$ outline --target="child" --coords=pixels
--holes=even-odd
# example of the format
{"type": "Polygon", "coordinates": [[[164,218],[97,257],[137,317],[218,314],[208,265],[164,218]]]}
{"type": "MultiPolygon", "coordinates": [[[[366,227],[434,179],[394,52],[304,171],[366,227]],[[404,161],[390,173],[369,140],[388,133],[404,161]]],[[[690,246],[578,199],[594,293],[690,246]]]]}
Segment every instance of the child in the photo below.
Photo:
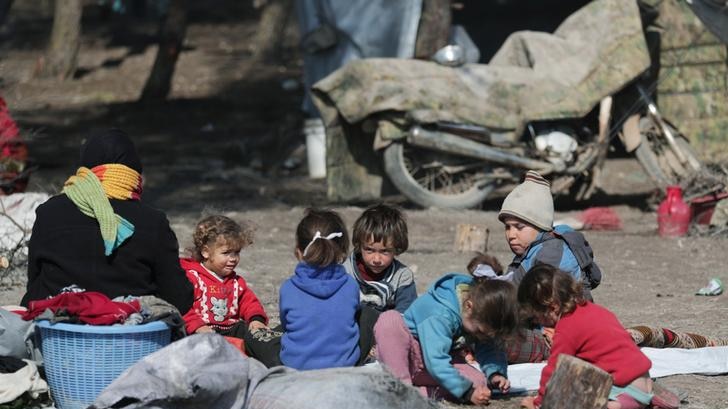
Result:
{"type": "Polygon", "coordinates": [[[365,363],[368,358],[373,359],[375,355],[372,349],[374,345],[373,328],[380,313],[393,308],[402,314],[417,297],[413,271],[395,258],[408,249],[408,230],[404,214],[395,207],[384,204],[379,204],[367,208],[354,223],[352,242],[354,249],[344,263],[346,271],[355,278],[359,286],[361,308],[358,318],[360,333],[359,345],[362,355],[359,364],[365,363]]]}
{"type": "Polygon", "coordinates": [[[523,182],[507,195],[497,216],[504,225],[506,241],[515,257],[507,269],[507,274],[513,272],[513,281],[517,285],[531,267],[540,262],[554,266],[568,273],[582,284],[585,299],[592,301],[591,290],[597,286],[601,278],[601,272],[593,261],[591,249],[582,235],[565,225],[552,226],[554,214],[553,200],[550,189],[550,183],[534,171],[528,171],[523,182]]]}
{"type": "MultiPolygon", "coordinates": [[[[595,288],[601,278],[601,273],[593,261],[591,249],[582,234],[565,225],[558,225],[553,227],[554,207],[549,183],[535,171],[528,171],[523,182],[512,190],[504,200],[498,218],[504,224],[507,243],[514,254],[513,260],[507,268],[504,277],[508,277],[517,285],[527,272],[538,263],[549,264],[568,273],[582,284],[585,299],[592,301],[591,289],[595,288]]],[[[550,349],[546,335],[542,328],[520,328],[517,336],[506,346],[509,363],[539,362],[548,358],[550,349]]]]}
{"type": "Polygon", "coordinates": [[[374,329],[379,359],[395,376],[405,383],[419,386],[422,393],[431,397],[479,404],[488,404],[491,394],[489,385],[507,393],[511,384],[507,377],[507,365],[504,353],[494,346],[495,341],[511,333],[517,325],[517,305],[515,289],[510,282],[455,274],[448,274],[439,279],[402,314],[394,310],[387,311],[381,314],[374,329]],[[480,371],[467,363],[459,356],[453,353],[454,340],[464,335],[474,346],[475,355],[480,365],[480,371]]]}
{"type": "Polygon", "coordinates": [[[649,404],[661,408],[675,406],[667,403],[660,397],[653,397],[653,383],[648,374],[651,364],[650,360],[640,351],[614,314],[605,308],[585,300],[580,283],[576,281],[568,274],[550,265],[540,264],[531,269],[524,277],[518,289],[518,300],[522,307],[543,325],[555,327],[554,342],[547,365],[542,372],[538,397],[526,397],[522,402],[522,406],[528,408],[538,408],[542,403],[548,381],[554,371],[559,354],[565,354],[580,358],[608,372],[613,378],[613,385],[607,407],[611,409],[630,409],[643,408],[649,404]]]}
{"type": "MultiPolygon", "coordinates": [[[[540,362],[548,358],[550,350],[553,328],[529,328],[533,325],[526,320],[521,320],[524,325],[516,331],[515,336],[511,337],[505,347],[508,363],[540,362]]],[[[512,271],[504,275],[502,266],[496,257],[478,252],[476,256],[471,259],[467,265],[467,269],[470,274],[475,277],[484,277],[498,280],[513,281],[514,272],[512,271]]]]}
{"type": "Polygon", "coordinates": [[[499,277],[503,277],[503,279],[510,279],[509,276],[503,276],[503,267],[496,257],[480,252],[476,252],[476,255],[467,263],[467,271],[475,277],[487,277],[492,278],[499,277]]]}
{"type": "Polygon", "coordinates": [[[339,263],[345,258],[348,248],[348,234],[341,218],[335,211],[308,209],[296,230],[295,255],[299,261],[293,276],[283,283],[280,290],[280,319],[284,333],[281,340],[280,360],[284,365],[298,369],[316,369],[334,367],[354,366],[360,358],[359,333],[355,317],[359,308],[359,296],[356,282],[339,263]]]}
{"type": "Polygon", "coordinates": [[[405,217],[399,209],[383,204],[379,204],[366,209],[354,223],[352,242],[354,249],[344,264],[347,272],[356,278],[359,285],[361,303],[381,312],[394,308],[402,314],[417,297],[414,275],[410,269],[395,258],[408,249],[408,231],[405,217]]]}
{"type": "Polygon", "coordinates": [[[182,258],[180,262],[194,288],[194,305],[184,317],[187,334],[197,333],[214,332],[227,336],[244,339],[249,332],[259,329],[267,328],[268,319],[263,307],[244,279],[236,274],[235,269],[240,260],[240,251],[252,243],[252,232],[246,231],[236,222],[225,216],[214,215],[205,218],[198,223],[193,234],[193,258],[182,258]]]}

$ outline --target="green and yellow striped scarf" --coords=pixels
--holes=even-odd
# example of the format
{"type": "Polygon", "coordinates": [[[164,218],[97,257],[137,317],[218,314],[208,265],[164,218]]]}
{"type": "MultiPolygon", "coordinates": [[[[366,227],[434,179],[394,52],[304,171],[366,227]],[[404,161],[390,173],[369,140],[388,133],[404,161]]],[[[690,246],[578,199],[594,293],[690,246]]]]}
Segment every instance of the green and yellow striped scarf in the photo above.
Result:
{"type": "Polygon", "coordinates": [[[104,246],[105,255],[109,255],[134,233],[134,225],[119,215],[115,214],[108,197],[119,199],[134,199],[139,197],[141,182],[141,175],[132,169],[120,164],[109,164],[97,166],[93,170],[85,167],[80,167],[75,175],[70,177],[65,183],[62,191],[79,209],[82,213],[97,220],[99,224],[104,246]],[[138,180],[137,184],[128,184],[129,194],[119,194],[119,188],[117,184],[103,184],[103,174],[123,176],[130,180],[138,180]],[[97,171],[98,167],[102,171],[97,171]]]}

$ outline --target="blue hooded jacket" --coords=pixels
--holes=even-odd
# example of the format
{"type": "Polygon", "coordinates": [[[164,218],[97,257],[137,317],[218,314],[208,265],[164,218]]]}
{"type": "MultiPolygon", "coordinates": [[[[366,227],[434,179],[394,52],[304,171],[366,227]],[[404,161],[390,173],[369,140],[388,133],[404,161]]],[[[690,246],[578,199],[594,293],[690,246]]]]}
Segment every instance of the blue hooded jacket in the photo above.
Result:
{"type": "Polygon", "coordinates": [[[342,265],[334,264],[319,268],[301,262],[296,266],[294,275],[282,284],[279,296],[280,319],[284,332],[281,342],[280,360],[284,365],[300,370],[350,366],[354,366],[359,359],[360,353],[358,345],[359,331],[355,317],[359,306],[359,290],[356,280],[346,272],[342,265]]]}
{"type": "MultiPolygon", "coordinates": [[[[463,335],[461,312],[464,293],[468,291],[473,279],[470,275],[448,274],[438,280],[404,312],[404,321],[411,333],[420,341],[424,362],[429,374],[456,397],[462,397],[472,386],[472,382],[461,375],[451,363],[450,353],[454,340],[463,335]]],[[[496,373],[507,376],[507,360],[505,352],[491,343],[478,343],[475,348],[475,356],[487,378],[496,373]]]]}

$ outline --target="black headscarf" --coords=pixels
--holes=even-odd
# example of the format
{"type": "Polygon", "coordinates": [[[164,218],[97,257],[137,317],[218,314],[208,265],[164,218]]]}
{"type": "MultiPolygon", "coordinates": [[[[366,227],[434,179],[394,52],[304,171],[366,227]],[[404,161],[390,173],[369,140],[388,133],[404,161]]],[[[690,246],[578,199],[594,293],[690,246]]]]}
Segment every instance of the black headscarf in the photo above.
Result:
{"type": "Polygon", "coordinates": [[[80,153],[80,165],[88,168],[92,168],[99,165],[113,163],[122,164],[142,174],[142,165],[133,142],[125,132],[119,129],[114,128],[97,133],[88,138],[81,148],[80,153]]]}

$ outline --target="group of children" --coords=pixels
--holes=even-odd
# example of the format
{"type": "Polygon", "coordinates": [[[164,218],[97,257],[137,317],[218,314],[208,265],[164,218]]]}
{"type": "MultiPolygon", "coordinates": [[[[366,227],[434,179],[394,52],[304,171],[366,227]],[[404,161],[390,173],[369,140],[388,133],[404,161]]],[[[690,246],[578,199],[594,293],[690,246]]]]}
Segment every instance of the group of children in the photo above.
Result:
{"type": "Polygon", "coordinates": [[[368,359],[374,343],[373,328],[379,314],[387,310],[405,311],[417,296],[413,272],[394,257],[408,249],[408,235],[405,217],[399,209],[384,204],[367,208],[355,222],[352,240],[355,249],[349,254],[349,234],[341,216],[332,210],[308,209],[296,229],[294,254],[298,261],[292,276],[282,284],[279,293],[280,327],[269,328],[266,314],[259,300],[234,271],[240,259],[239,252],[251,242],[251,234],[231,219],[218,215],[207,217],[197,224],[193,237],[193,258],[182,258],[181,263],[195,289],[193,306],[184,316],[187,333],[212,332],[244,340],[246,352],[268,366],[284,365],[298,369],[314,369],[360,365],[368,359]]]}
{"type": "Polygon", "coordinates": [[[299,370],[361,365],[373,356],[399,379],[418,388],[425,396],[478,404],[488,404],[494,388],[506,394],[511,386],[506,373],[508,363],[548,359],[538,396],[523,399],[522,406],[529,408],[539,407],[559,354],[574,355],[611,373],[614,383],[608,408],[675,407],[678,403],[653,394],[653,385],[648,373],[651,365],[613,314],[592,301],[591,291],[602,277],[591,257],[591,250],[584,239],[579,248],[563,235],[573,233],[567,226],[553,226],[553,201],[548,182],[535,172],[528,172],[524,181],[507,196],[498,217],[505,226],[505,236],[515,258],[504,271],[495,258],[480,255],[467,266],[471,274],[446,274],[430,286],[426,293],[417,298],[413,272],[395,258],[408,249],[407,223],[401,210],[382,204],[367,208],[355,222],[352,237],[353,251],[349,253],[349,234],[340,216],[335,211],[308,209],[296,229],[295,256],[299,261],[292,276],[282,284],[279,295],[280,327],[269,328],[267,316],[259,300],[235,271],[241,250],[251,242],[251,235],[229,218],[214,215],[200,221],[194,234],[194,257],[180,261],[195,289],[195,303],[185,317],[188,333],[213,332],[244,339],[247,353],[269,366],[282,364],[299,370]]]}

